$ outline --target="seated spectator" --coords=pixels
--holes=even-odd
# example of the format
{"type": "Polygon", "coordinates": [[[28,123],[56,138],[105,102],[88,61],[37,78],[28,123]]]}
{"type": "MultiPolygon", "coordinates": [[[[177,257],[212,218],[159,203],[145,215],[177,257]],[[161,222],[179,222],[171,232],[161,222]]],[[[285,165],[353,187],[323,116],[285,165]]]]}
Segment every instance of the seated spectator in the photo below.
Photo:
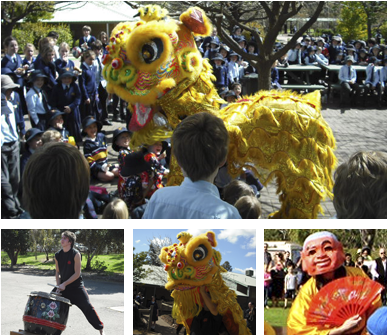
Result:
{"type": "Polygon", "coordinates": [[[24,53],[25,57],[22,62],[23,68],[25,65],[29,66],[24,68],[27,70],[29,69],[33,66],[32,65],[36,58],[34,57],[35,49],[34,45],[30,43],[27,43],[24,49],[24,53]]]}
{"type": "Polygon", "coordinates": [[[339,72],[339,78],[341,85],[341,100],[340,105],[343,106],[347,105],[350,101],[351,106],[355,106],[357,102],[357,98],[360,93],[360,89],[358,83],[356,83],[357,78],[357,74],[355,70],[352,65],[353,64],[353,60],[352,56],[347,56],[346,61],[346,65],[342,66],[339,72]]]}
{"type": "Polygon", "coordinates": [[[361,50],[360,48],[359,55],[359,65],[363,65],[364,66],[369,64],[369,57],[366,50],[362,48],[361,50]]]}
{"type": "Polygon", "coordinates": [[[236,102],[237,98],[237,97],[236,93],[232,90],[230,90],[225,94],[225,98],[228,104],[230,104],[236,102]]]}
{"type": "Polygon", "coordinates": [[[261,205],[258,199],[254,196],[244,196],[240,198],[239,198],[234,205],[238,211],[242,219],[259,219],[261,216],[262,211],[261,209],[261,205]]]}
{"type": "Polygon", "coordinates": [[[214,218],[241,218],[236,208],[221,200],[217,188],[213,183],[219,168],[225,164],[228,148],[228,133],[223,121],[214,115],[207,113],[199,113],[187,117],[180,123],[174,131],[172,139],[173,147],[172,149],[185,178],[181,186],[167,187],[157,190],[151,198],[146,208],[143,218],[214,218]]]}
{"type": "Polygon", "coordinates": [[[82,29],[83,35],[79,40],[78,44],[82,51],[87,51],[85,50],[91,49],[91,44],[96,41],[96,38],[93,36],[91,36],[91,30],[90,26],[85,25],[82,29]]]}
{"type": "Polygon", "coordinates": [[[232,205],[234,205],[237,201],[239,199],[244,196],[252,196],[256,197],[254,190],[252,189],[250,185],[243,181],[239,180],[233,180],[224,188],[223,193],[223,200],[228,203],[232,205]]]}
{"type": "Polygon", "coordinates": [[[106,205],[103,215],[102,219],[128,219],[129,217],[128,209],[126,203],[122,200],[118,198],[112,201],[106,205]]]}
{"type": "Polygon", "coordinates": [[[334,197],[333,202],[339,219],[378,219],[387,218],[387,154],[382,152],[357,152],[349,160],[338,167],[334,175],[335,182],[333,190],[334,197]]]}
{"type": "Polygon", "coordinates": [[[242,28],[237,25],[235,25],[232,30],[232,33],[230,37],[234,39],[236,41],[240,40],[239,39],[242,35],[242,30],[243,32],[242,28]]]}
{"type": "Polygon", "coordinates": [[[198,50],[201,54],[203,57],[204,55],[204,51],[202,47],[203,42],[203,38],[200,36],[196,36],[194,37],[196,45],[198,50]]]}
{"type": "Polygon", "coordinates": [[[210,60],[211,61],[211,65],[214,66],[214,64],[211,60],[219,53],[219,43],[216,41],[217,40],[212,38],[209,43],[210,48],[207,49],[204,54],[204,58],[206,58],[210,60]]]}
{"type": "Polygon", "coordinates": [[[370,58],[370,62],[366,69],[366,78],[365,82],[364,99],[363,105],[367,107],[367,100],[368,94],[374,95],[373,94],[375,93],[380,96],[382,94],[377,91],[381,90],[380,80],[379,75],[380,72],[377,66],[379,62],[374,56],[370,58]]]}
{"type": "Polygon", "coordinates": [[[68,132],[64,126],[64,122],[63,115],[66,113],[56,110],[51,116],[51,117],[48,121],[48,130],[51,130],[59,132],[61,134],[61,138],[63,142],[68,142],[73,145],[76,145],[74,139],[74,137],[70,137],[68,132]]]}
{"type": "Polygon", "coordinates": [[[64,42],[60,44],[59,49],[59,56],[55,61],[56,68],[58,72],[62,69],[67,68],[67,70],[73,70],[75,65],[73,61],[68,58],[69,56],[70,49],[69,45],[65,42],[64,42]]]}
{"type": "Polygon", "coordinates": [[[48,130],[44,132],[42,136],[42,141],[43,145],[50,142],[62,142],[62,137],[61,133],[55,130],[48,130]]]}
{"type": "Polygon", "coordinates": [[[33,219],[76,219],[80,218],[82,208],[88,196],[90,175],[88,163],[76,147],[60,142],[52,142],[41,147],[32,155],[27,164],[23,176],[23,198],[25,206],[27,210],[33,219]]]}
{"type": "Polygon", "coordinates": [[[347,56],[352,56],[354,60],[354,63],[355,65],[358,64],[358,53],[356,53],[356,50],[354,46],[350,44],[346,48],[346,52],[347,56]]]}
{"type": "Polygon", "coordinates": [[[296,43],[295,47],[290,49],[287,53],[287,58],[288,62],[290,65],[295,64],[302,64],[301,57],[301,43],[297,42],[299,43],[296,43]]]}
{"type": "Polygon", "coordinates": [[[23,173],[26,165],[28,161],[37,148],[43,145],[42,139],[42,135],[44,132],[39,129],[35,128],[30,128],[26,133],[25,151],[21,157],[20,162],[20,176],[23,176],[23,173]]]}
{"type": "Polygon", "coordinates": [[[276,61],[272,64],[271,71],[271,88],[274,89],[281,89],[281,86],[279,82],[279,72],[276,66],[277,66],[277,61],[276,61]]]}
{"type": "Polygon", "coordinates": [[[112,165],[108,164],[107,140],[104,134],[100,132],[102,128],[101,123],[91,116],[87,116],[82,122],[83,129],[81,134],[85,136],[84,143],[84,155],[90,167],[91,176],[103,182],[108,182],[119,176],[118,165],[112,165]]]}
{"type": "Polygon", "coordinates": [[[231,90],[235,93],[237,101],[239,99],[241,99],[242,87],[243,86],[239,83],[234,83],[233,85],[232,83],[231,90]]]}
{"type": "Polygon", "coordinates": [[[25,68],[23,68],[21,56],[18,54],[19,46],[17,41],[14,37],[10,36],[5,39],[3,44],[5,53],[3,58],[1,61],[1,73],[4,74],[4,68],[9,68],[16,77],[14,82],[22,87],[23,87],[24,82],[22,77],[25,71],[25,68]]]}
{"type": "Polygon", "coordinates": [[[380,107],[384,107],[386,106],[387,98],[387,58],[384,58],[383,62],[383,66],[380,70],[379,76],[380,80],[381,89],[380,92],[381,96],[379,97],[379,101],[380,107]]]}
{"type": "Polygon", "coordinates": [[[376,41],[375,38],[371,38],[367,40],[367,49],[369,54],[372,55],[372,51],[373,47],[377,46],[376,45],[376,41]]]}
{"type": "Polygon", "coordinates": [[[343,52],[343,49],[341,45],[342,44],[342,40],[340,37],[336,36],[335,35],[332,39],[331,44],[328,48],[329,58],[329,63],[332,64],[336,64],[337,59],[337,55],[341,52],[343,52]]]}
{"type": "Polygon", "coordinates": [[[228,71],[228,77],[230,85],[236,82],[239,82],[240,80],[240,74],[238,60],[239,60],[239,56],[237,53],[233,52],[231,52],[229,56],[228,71]]]}
{"type": "Polygon", "coordinates": [[[326,65],[327,66],[329,62],[328,61],[328,60],[322,52],[322,47],[317,47],[316,54],[316,59],[318,63],[322,65],[326,65]]]}
{"type": "MultiPolygon", "coordinates": [[[[383,57],[382,56],[380,46],[376,45],[372,48],[371,56],[374,57],[381,62],[383,57]]],[[[371,63],[370,59],[369,62],[370,63],[371,63]]]]}

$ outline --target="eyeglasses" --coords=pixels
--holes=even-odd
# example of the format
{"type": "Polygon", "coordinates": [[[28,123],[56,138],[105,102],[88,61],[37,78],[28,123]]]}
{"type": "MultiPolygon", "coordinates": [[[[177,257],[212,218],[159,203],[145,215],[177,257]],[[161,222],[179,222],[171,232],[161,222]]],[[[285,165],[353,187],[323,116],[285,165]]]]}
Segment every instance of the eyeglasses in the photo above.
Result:
{"type": "Polygon", "coordinates": [[[386,254],[386,252],[380,252],[380,254],[386,254]]]}

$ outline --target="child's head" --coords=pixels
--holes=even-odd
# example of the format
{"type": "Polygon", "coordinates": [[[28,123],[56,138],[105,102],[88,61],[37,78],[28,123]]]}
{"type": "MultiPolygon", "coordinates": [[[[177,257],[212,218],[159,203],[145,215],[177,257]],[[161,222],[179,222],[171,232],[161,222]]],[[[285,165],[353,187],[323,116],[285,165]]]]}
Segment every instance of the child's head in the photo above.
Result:
{"type": "Polygon", "coordinates": [[[86,25],[82,28],[83,33],[85,37],[89,36],[91,33],[91,27],[86,25]]]}
{"type": "Polygon", "coordinates": [[[221,49],[220,50],[219,53],[223,56],[221,57],[225,58],[227,57],[229,53],[228,49],[225,49],[228,47],[223,46],[219,48],[221,49]]]}
{"type": "Polygon", "coordinates": [[[237,53],[233,52],[228,56],[230,57],[230,61],[235,62],[237,62],[239,58],[239,55],[237,53]]]}
{"type": "Polygon", "coordinates": [[[42,144],[45,144],[51,142],[60,142],[62,141],[62,137],[61,133],[55,130],[48,130],[44,132],[42,136],[42,144]]]}
{"type": "Polygon", "coordinates": [[[54,47],[55,43],[53,39],[50,37],[44,37],[46,38],[41,38],[38,43],[38,46],[39,54],[42,54],[43,52],[43,48],[48,45],[50,45],[54,47]]]}
{"type": "Polygon", "coordinates": [[[64,122],[63,115],[66,113],[58,111],[56,111],[54,113],[51,117],[49,121],[49,125],[57,129],[62,129],[63,127],[64,122]]]}
{"type": "Polygon", "coordinates": [[[102,52],[103,46],[101,41],[99,40],[97,40],[91,44],[91,48],[94,52],[96,56],[96,57],[100,55],[101,53],[102,55],[102,52]]]}
{"type": "Polygon", "coordinates": [[[66,68],[59,70],[59,75],[57,79],[57,81],[59,81],[63,84],[68,86],[69,85],[77,80],[77,76],[74,73],[74,72],[66,68]]]}
{"type": "Polygon", "coordinates": [[[54,31],[50,31],[47,36],[47,37],[51,37],[54,41],[55,45],[56,44],[59,37],[59,34],[58,33],[54,31]]]}
{"type": "Polygon", "coordinates": [[[18,43],[16,39],[12,36],[7,36],[9,37],[5,38],[4,43],[5,53],[9,55],[13,55],[17,53],[19,49],[18,43]]]}
{"type": "Polygon", "coordinates": [[[107,43],[108,41],[108,37],[106,32],[102,31],[100,33],[100,41],[103,43],[107,43]]]}
{"type": "Polygon", "coordinates": [[[69,55],[70,49],[69,45],[65,42],[64,42],[60,44],[59,49],[59,53],[61,58],[63,59],[67,59],[69,55]]]}
{"type": "Polygon", "coordinates": [[[11,99],[11,95],[14,89],[18,88],[21,86],[18,84],[14,83],[14,82],[10,76],[6,75],[1,75],[1,92],[5,94],[7,100],[9,100],[11,99]]]}
{"type": "Polygon", "coordinates": [[[83,131],[82,129],[82,134],[83,136],[87,136],[92,139],[96,137],[98,132],[102,129],[102,124],[98,121],[92,116],[88,116],[82,121],[83,131]]]}
{"type": "Polygon", "coordinates": [[[242,87],[240,83],[234,83],[232,86],[232,90],[234,91],[237,96],[239,96],[240,95],[242,91],[242,87]]]}
{"type": "Polygon", "coordinates": [[[132,132],[131,132],[125,127],[119,127],[119,128],[115,130],[113,134],[112,147],[115,151],[119,151],[122,147],[126,149],[129,147],[132,136],[132,132]]]}
{"type": "Polygon", "coordinates": [[[232,205],[234,205],[237,201],[239,199],[244,196],[255,196],[253,189],[245,182],[240,180],[232,180],[224,189],[224,201],[232,205]]]}
{"type": "Polygon", "coordinates": [[[42,139],[42,135],[44,132],[36,128],[32,128],[28,130],[25,135],[26,142],[25,144],[25,148],[34,151],[39,147],[43,145],[42,139]]]}
{"type": "Polygon", "coordinates": [[[127,219],[129,218],[129,214],[128,209],[126,203],[122,200],[118,198],[114,199],[114,200],[107,204],[104,210],[103,215],[103,219],[127,219]]]}
{"type": "Polygon", "coordinates": [[[290,262],[287,266],[287,272],[290,274],[292,274],[294,269],[294,265],[291,263],[290,262]]]}
{"type": "Polygon", "coordinates": [[[349,160],[338,167],[334,175],[335,183],[333,189],[334,198],[333,203],[339,219],[373,219],[386,218],[387,214],[387,154],[382,152],[356,152],[349,160]]]}
{"type": "Polygon", "coordinates": [[[89,66],[93,64],[93,60],[94,61],[96,56],[94,51],[90,50],[85,50],[87,51],[83,52],[81,59],[81,62],[85,62],[89,66]]]}
{"type": "Polygon", "coordinates": [[[40,147],[30,158],[25,168],[23,175],[23,203],[33,219],[78,219],[89,193],[90,172],[88,163],[84,157],[76,147],[66,143],[60,142],[52,142],[40,147]]]}
{"type": "Polygon", "coordinates": [[[164,145],[162,141],[158,141],[153,144],[149,146],[148,147],[148,151],[153,153],[159,156],[166,148],[166,143],[164,143],[164,145]]]}
{"type": "Polygon", "coordinates": [[[259,219],[261,215],[261,205],[256,196],[244,196],[240,198],[239,198],[235,204],[234,205],[237,209],[242,219],[259,219]]]}
{"type": "Polygon", "coordinates": [[[232,90],[231,90],[226,93],[225,98],[228,103],[232,103],[236,101],[237,99],[236,93],[232,90]]]}
{"type": "Polygon", "coordinates": [[[54,47],[50,44],[47,44],[41,48],[41,52],[40,53],[43,60],[47,63],[49,63],[53,61],[55,56],[55,51],[54,47]]]}
{"type": "Polygon", "coordinates": [[[24,49],[24,55],[28,58],[34,57],[33,56],[35,52],[35,48],[33,44],[29,43],[27,43],[24,49]]]}
{"type": "Polygon", "coordinates": [[[178,163],[184,172],[184,174],[194,182],[203,179],[209,178],[214,173],[225,163],[228,150],[229,136],[223,121],[219,118],[206,112],[202,112],[187,117],[178,125],[173,134],[172,141],[172,149],[178,163]]]}
{"type": "Polygon", "coordinates": [[[41,70],[35,70],[31,73],[30,77],[30,81],[35,88],[41,89],[47,82],[47,76],[43,74],[41,70]]]}

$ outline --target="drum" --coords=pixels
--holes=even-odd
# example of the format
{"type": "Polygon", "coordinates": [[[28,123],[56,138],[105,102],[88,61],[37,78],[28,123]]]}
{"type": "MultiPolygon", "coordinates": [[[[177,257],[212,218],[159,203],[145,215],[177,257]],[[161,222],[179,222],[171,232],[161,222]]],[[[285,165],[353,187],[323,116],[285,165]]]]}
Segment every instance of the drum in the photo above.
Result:
{"type": "Polygon", "coordinates": [[[52,293],[41,292],[37,291],[38,292],[31,292],[29,296],[23,317],[24,325],[24,329],[30,333],[42,335],[60,335],[64,329],[65,330],[68,317],[69,308],[71,305],[70,300],[61,297],[52,293]]]}

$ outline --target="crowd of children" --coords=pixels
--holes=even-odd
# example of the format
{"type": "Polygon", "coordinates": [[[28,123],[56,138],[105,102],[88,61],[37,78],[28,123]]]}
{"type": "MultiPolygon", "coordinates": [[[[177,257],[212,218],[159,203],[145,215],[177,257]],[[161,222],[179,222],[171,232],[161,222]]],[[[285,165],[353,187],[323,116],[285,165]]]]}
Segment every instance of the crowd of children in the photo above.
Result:
{"type": "MultiPolygon", "coordinates": [[[[117,218],[121,216],[135,218],[159,218],[165,216],[183,218],[243,218],[256,219],[261,217],[260,190],[264,187],[248,170],[235,181],[227,174],[224,150],[229,140],[223,135],[225,131],[216,117],[211,120],[212,129],[208,130],[204,125],[209,115],[201,114],[189,118],[188,129],[183,121],[175,132],[174,153],[184,173],[185,180],[179,188],[163,188],[167,177],[171,152],[170,143],[163,141],[145,145],[142,149],[131,150],[130,145],[132,134],[126,127],[120,127],[113,132],[112,149],[118,153],[118,163],[108,163],[108,139],[102,129],[104,125],[111,125],[107,114],[113,110],[113,120],[129,122],[130,116],[123,101],[116,96],[106,94],[106,82],[102,76],[102,54],[106,53],[107,33],[101,32],[99,40],[92,36],[90,27],[84,25],[83,33],[73,54],[82,58],[79,68],[69,59],[70,47],[66,42],[56,46],[58,35],[55,31],[39,41],[38,54],[35,58],[35,47],[29,43],[24,48],[24,60],[19,56],[17,40],[10,36],[4,40],[5,55],[2,61],[2,218],[17,218],[24,213],[22,200],[25,168],[34,152],[49,142],[65,142],[83,150],[84,157],[88,163],[91,178],[98,182],[111,182],[118,177],[117,191],[111,195],[102,190],[90,190],[86,201],[80,206],[86,218],[97,218],[96,212],[101,214],[108,203],[109,207],[105,214],[106,218],[117,218]],[[199,136],[218,146],[202,148],[194,139],[199,136]],[[182,199],[189,191],[200,203],[188,200],[186,209],[182,204],[182,199]],[[28,115],[32,129],[25,130],[24,115],[28,115]],[[214,203],[219,203],[220,207],[214,212],[214,203]],[[214,135],[215,124],[221,129],[214,135]],[[194,153],[189,159],[185,153],[194,153]],[[190,129],[194,123],[197,129],[190,129]],[[192,138],[187,138],[187,134],[192,134],[192,138]],[[109,204],[114,198],[116,203],[109,204]]],[[[386,90],[386,51],[382,45],[371,42],[365,59],[362,41],[356,41],[353,46],[345,48],[335,35],[330,46],[322,37],[315,41],[307,37],[279,61],[284,65],[304,63],[308,64],[335,63],[341,52],[347,53],[346,62],[338,77],[343,84],[343,100],[354,90],[354,98],[360,94],[352,63],[367,64],[365,94],[371,94],[380,87],[386,90]],[[377,67],[382,61],[385,66],[381,69],[377,67]]],[[[228,105],[241,98],[242,90],[241,77],[257,70],[221,42],[214,27],[212,35],[204,39],[196,37],[198,49],[211,61],[216,79],[215,85],[228,105]]],[[[239,27],[234,27],[232,36],[244,50],[253,55],[259,52],[254,40],[247,42],[239,27]]],[[[280,90],[282,80],[274,62],[271,72],[272,87],[280,90]]]]}

